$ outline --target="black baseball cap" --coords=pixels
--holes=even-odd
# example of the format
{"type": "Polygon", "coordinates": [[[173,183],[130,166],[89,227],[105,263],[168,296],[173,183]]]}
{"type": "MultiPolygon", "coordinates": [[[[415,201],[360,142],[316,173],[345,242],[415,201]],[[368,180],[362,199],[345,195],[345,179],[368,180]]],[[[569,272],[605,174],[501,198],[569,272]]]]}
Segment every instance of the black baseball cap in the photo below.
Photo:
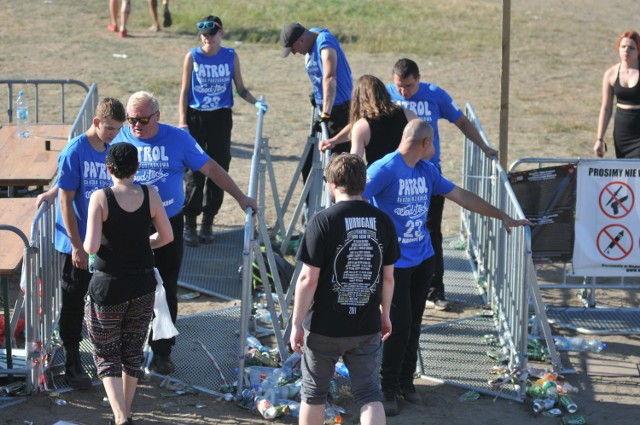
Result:
{"type": "Polygon", "coordinates": [[[127,142],[112,143],[107,153],[106,162],[107,164],[111,164],[119,169],[133,168],[138,166],[138,151],[135,146],[127,142]]]}
{"type": "Polygon", "coordinates": [[[288,23],[283,29],[280,36],[280,43],[283,48],[281,53],[281,57],[287,57],[291,51],[291,48],[293,45],[305,31],[305,28],[301,24],[297,23],[288,23]]]}

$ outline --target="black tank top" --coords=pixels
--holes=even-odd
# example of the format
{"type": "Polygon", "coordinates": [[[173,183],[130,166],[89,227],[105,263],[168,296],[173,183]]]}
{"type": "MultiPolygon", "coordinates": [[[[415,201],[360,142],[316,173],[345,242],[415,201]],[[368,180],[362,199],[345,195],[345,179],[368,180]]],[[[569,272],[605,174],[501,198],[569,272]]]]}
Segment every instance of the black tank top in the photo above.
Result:
{"type": "Polygon", "coordinates": [[[366,117],[370,130],[370,139],[368,144],[365,149],[367,164],[369,165],[386,155],[396,150],[400,143],[403,131],[408,122],[404,110],[398,106],[390,115],[372,119],[366,117]]]}
{"type": "Polygon", "coordinates": [[[95,259],[94,264],[95,269],[112,274],[142,274],[147,273],[153,269],[154,265],[153,253],[150,246],[149,238],[152,221],[150,213],[148,186],[141,185],[144,195],[144,199],[140,208],[133,212],[127,212],[120,207],[111,188],[103,189],[107,198],[109,211],[107,220],[103,224],[103,233],[101,245],[95,259]]]}
{"type": "Polygon", "coordinates": [[[615,95],[618,103],[626,105],[640,105],[640,81],[637,82],[634,87],[622,87],[620,84],[620,66],[618,67],[618,73],[613,89],[615,95]]]}

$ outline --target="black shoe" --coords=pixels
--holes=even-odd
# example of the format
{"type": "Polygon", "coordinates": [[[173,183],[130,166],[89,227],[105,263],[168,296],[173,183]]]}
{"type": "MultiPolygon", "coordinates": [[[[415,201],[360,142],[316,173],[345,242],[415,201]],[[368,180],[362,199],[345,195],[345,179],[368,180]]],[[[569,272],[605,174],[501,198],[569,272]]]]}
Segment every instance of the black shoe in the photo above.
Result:
{"type": "Polygon", "coordinates": [[[417,392],[414,385],[402,387],[400,390],[400,394],[404,400],[412,404],[420,405],[424,402],[421,397],[417,392]]]}
{"type": "Polygon", "coordinates": [[[199,242],[203,244],[210,244],[214,242],[214,234],[212,229],[212,225],[209,225],[201,224],[200,229],[198,235],[199,242]]]}
{"type": "Polygon", "coordinates": [[[165,375],[169,375],[175,371],[175,366],[174,364],[168,355],[164,356],[155,354],[154,355],[151,362],[149,366],[149,369],[160,374],[165,375]]]}
{"type": "Polygon", "coordinates": [[[398,415],[399,411],[398,407],[397,398],[395,394],[385,393],[382,403],[384,408],[385,416],[394,416],[398,415]]]}
{"type": "Polygon", "coordinates": [[[196,247],[199,245],[199,241],[195,225],[185,224],[183,233],[183,237],[184,243],[188,246],[192,247],[196,247]]]}
{"type": "Polygon", "coordinates": [[[172,20],[170,12],[167,6],[164,10],[164,14],[163,27],[165,27],[166,28],[171,26],[172,24],[172,20]]]}
{"type": "Polygon", "coordinates": [[[88,389],[92,387],[92,381],[88,374],[84,370],[82,366],[79,349],[66,349],[65,354],[66,358],[65,363],[65,377],[69,386],[74,389],[88,389]]]}
{"type": "MultiPolygon", "coordinates": [[[[133,423],[132,418],[128,418],[126,422],[120,425],[133,425],[133,423]]],[[[109,421],[108,425],[117,425],[114,418],[113,418],[109,421]]]]}

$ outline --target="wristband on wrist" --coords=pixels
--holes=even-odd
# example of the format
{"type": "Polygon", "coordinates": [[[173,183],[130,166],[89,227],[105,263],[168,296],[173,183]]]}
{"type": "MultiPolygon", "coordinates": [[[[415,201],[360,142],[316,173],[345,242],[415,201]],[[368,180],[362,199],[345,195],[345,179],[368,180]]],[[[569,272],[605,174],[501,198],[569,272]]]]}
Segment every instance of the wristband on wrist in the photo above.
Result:
{"type": "Polygon", "coordinates": [[[321,117],[323,119],[328,119],[330,118],[330,114],[326,113],[327,112],[322,112],[321,117]]]}

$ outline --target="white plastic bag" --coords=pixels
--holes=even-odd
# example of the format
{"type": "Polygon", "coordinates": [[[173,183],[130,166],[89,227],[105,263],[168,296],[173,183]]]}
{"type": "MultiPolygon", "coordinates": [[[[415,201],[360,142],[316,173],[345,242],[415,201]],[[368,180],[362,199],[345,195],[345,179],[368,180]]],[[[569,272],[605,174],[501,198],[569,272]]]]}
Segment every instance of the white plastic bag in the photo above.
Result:
{"type": "Polygon", "coordinates": [[[178,335],[179,333],[173,324],[167,303],[165,291],[162,279],[157,268],[154,268],[155,276],[157,283],[155,294],[154,311],[154,318],[152,322],[152,327],[153,335],[152,340],[169,339],[178,335]]]}

